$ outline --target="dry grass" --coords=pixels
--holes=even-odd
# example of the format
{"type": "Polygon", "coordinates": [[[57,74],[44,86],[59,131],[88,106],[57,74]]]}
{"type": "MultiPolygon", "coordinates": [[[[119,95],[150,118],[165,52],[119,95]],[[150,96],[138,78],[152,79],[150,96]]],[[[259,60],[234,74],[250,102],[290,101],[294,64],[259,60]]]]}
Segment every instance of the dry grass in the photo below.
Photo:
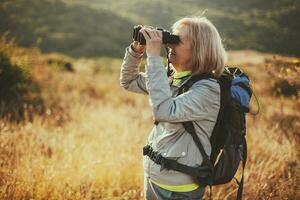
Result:
{"type": "MultiPolygon", "coordinates": [[[[44,113],[36,114],[28,110],[25,114],[24,120],[19,124],[3,119],[0,122],[0,199],[143,199],[143,178],[141,149],[152,126],[152,117],[147,96],[129,93],[119,87],[119,68],[122,60],[99,59],[95,60],[72,60],[75,72],[57,71],[46,64],[47,57],[31,49],[26,58],[32,74],[41,89],[38,94],[43,100],[44,113]]],[[[253,86],[260,101],[262,111],[256,116],[248,115],[248,147],[249,153],[245,176],[245,186],[244,195],[245,199],[299,199],[300,172],[299,167],[300,134],[299,113],[300,107],[299,94],[293,96],[273,95],[274,85],[283,79],[293,79],[291,83],[296,83],[299,78],[299,58],[278,57],[274,59],[271,55],[262,54],[250,51],[229,52],[229,64],[243,66],[253,80],[253,86]],[[282,63],[294,63],[284,67],[289,69],[290,77],[279,70],[278,60],[282,63]],[[278,72],[283,75],[277,78],[278,72]]],[[[234,199],[236,188],[234,183],[213,188],[213,199],[234,199]]],[[[14,60],[25,59],[23,55],[14,55],[14,60]]]]}

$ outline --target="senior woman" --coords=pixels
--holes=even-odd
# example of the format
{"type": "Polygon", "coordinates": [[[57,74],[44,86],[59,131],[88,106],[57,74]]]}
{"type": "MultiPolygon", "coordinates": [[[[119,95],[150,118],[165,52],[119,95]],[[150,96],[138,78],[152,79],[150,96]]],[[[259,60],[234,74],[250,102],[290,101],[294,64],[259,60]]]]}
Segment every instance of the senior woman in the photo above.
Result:
{"type": "MultiPolygon", "coordinates": [[[[147,141],[154,151],[160,153],[163,157],[176,160],[184,165],[193,166],[201,165],[203,158],[191,136],[184,128],[182,122],[188,121],[192,121],[197,135],[203,145],[205,152],[210,156],[211,150],[210,137],[217,119],[218,113],[220,106],[220,85],[213,79],[203,79],[197,82],[186,92],[177,96],[179,87],[194,75],[203,74],[209,74],[216,77],[220,76],[223,72],[226,55],[218,32],[214,25],[207,19],[203,17],[187,17],[179,20],[173,24],[172,29],[173,34],[178,35],[180,39],[180,44],[169,44],[169,53],[168,57],[172,67],[175,71],[171,85],[168,78],[163,63],[163,59],[160,54],[162,43],[162,36],[161,31],[148,27],[143,27],[140,31],[146,39],[146,46],[141,45],[137,42],[133,42],[126,50],[125,56],[121,67],[120,80],[120,85],[127,90],[130,91],[149,95],[149,100],[153,115],[154,120],[157,122],[151,131],[147,141]],[[139,71],[140,62],[145,51],[147,55],[147,61],[145,73],[139,71]]],[[[173,170],[168,170],[152,161],[148,156],[144,156],[144,191],[145,199],[149,200],[162,199],[202,199],[205,191],[205,186],[199,184],[189,175],[173,170]]]]}

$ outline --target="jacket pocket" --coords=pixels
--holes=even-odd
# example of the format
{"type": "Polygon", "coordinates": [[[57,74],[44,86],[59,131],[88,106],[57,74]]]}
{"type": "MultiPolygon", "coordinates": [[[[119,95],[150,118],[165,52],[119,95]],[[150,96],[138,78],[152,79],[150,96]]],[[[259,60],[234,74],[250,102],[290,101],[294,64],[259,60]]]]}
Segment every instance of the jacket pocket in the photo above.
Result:
{"type": "MultiPolygon", "coordinates": [[[[182,144],[176,143],[178,144],[168,144],[170,145],[161,151],[161,155],[165,158],[172,160],[176,160],[177,162],[182,164],[186,164],[188,157],[188,149],[186,144],[182,144]]],[[[168,169],[169,171],[169,173],[180,173],[177,171],[173,171],[175,170],[168,169]]],[[[161,166],[160,171],[161,171],[165,169],[165,167],[161,166]]]]}
{"type": "Polygon", "coordinates": [[[185,141],[181,141],[180,143],[171,144],[164,150],[162,150],[163,154],[162,152],[163,157],[169,158],[171,159],[175,159],[177,160],[182,158],[187,157],[188,153],[188,145],[185,141]]]}

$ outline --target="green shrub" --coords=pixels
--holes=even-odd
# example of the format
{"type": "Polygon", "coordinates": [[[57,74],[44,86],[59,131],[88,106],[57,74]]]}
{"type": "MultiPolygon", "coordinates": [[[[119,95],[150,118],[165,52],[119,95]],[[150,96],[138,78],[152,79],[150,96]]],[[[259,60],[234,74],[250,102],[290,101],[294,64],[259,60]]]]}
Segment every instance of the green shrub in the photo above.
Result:
{"type": "Polygon", "coordinates": [[[23,67],[12,63],[9,57],[5,53],[0,51],[0,118],[6,119],[12,121],[19,122],[26,117],[31,121],[33,110],[42,110],[43,104],[43,100],[39,97],[30,97],[30,95],[38,91],[39,89],[38,85],[34,84],[34,83],[31,79],[30,73],[23,67]],[[31,105],[40,105],[41,109],[37,109],[31,105]]]}
{"type": "Polygon", "coordinates": [[[59,59],[49,58],[47,61],[48,64],[55,67],[56,68],[61,71],[63,71],[74,72],[74,68],[72,63],[70,61],[62,60],[64,59],[59,59]]]}
{"type": "Polygon", "coordinates": [[[300,85],[296,83],[290,83],[289,81],[285,80],[280,80],[275,83],[274,88],[275,93],[273,93],[277,96],[282,95],[286,97],[295,96],[297,96],[299,91],[300,91],[300,85]]]}
{"type": "Polygon", "coordinates": [[[23,68],[17,65],[12,64],[9,58],[5,53],[1,52],[0,53],[0,95],[1,101],[6,100],[10,100],[13,98],[17,98],[20,94],[25,92],[26,88],[25,90],[24,84],[26,84],[29,80],[29,73],[23,68]]]}

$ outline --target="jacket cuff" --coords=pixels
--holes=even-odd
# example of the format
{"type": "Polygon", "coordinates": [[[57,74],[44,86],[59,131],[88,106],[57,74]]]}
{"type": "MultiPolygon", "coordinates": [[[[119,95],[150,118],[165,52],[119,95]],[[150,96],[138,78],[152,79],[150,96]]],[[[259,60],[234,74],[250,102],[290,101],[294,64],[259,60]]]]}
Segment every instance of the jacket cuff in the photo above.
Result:
{"type": "Polygon", "coordinates": [[[133,50],[132,45],[132,43],[128,48],[127,46],[128,53],[132,56],[136,58],[140,58],[144,55],[139,53],[138,53],[133,50]]]}

